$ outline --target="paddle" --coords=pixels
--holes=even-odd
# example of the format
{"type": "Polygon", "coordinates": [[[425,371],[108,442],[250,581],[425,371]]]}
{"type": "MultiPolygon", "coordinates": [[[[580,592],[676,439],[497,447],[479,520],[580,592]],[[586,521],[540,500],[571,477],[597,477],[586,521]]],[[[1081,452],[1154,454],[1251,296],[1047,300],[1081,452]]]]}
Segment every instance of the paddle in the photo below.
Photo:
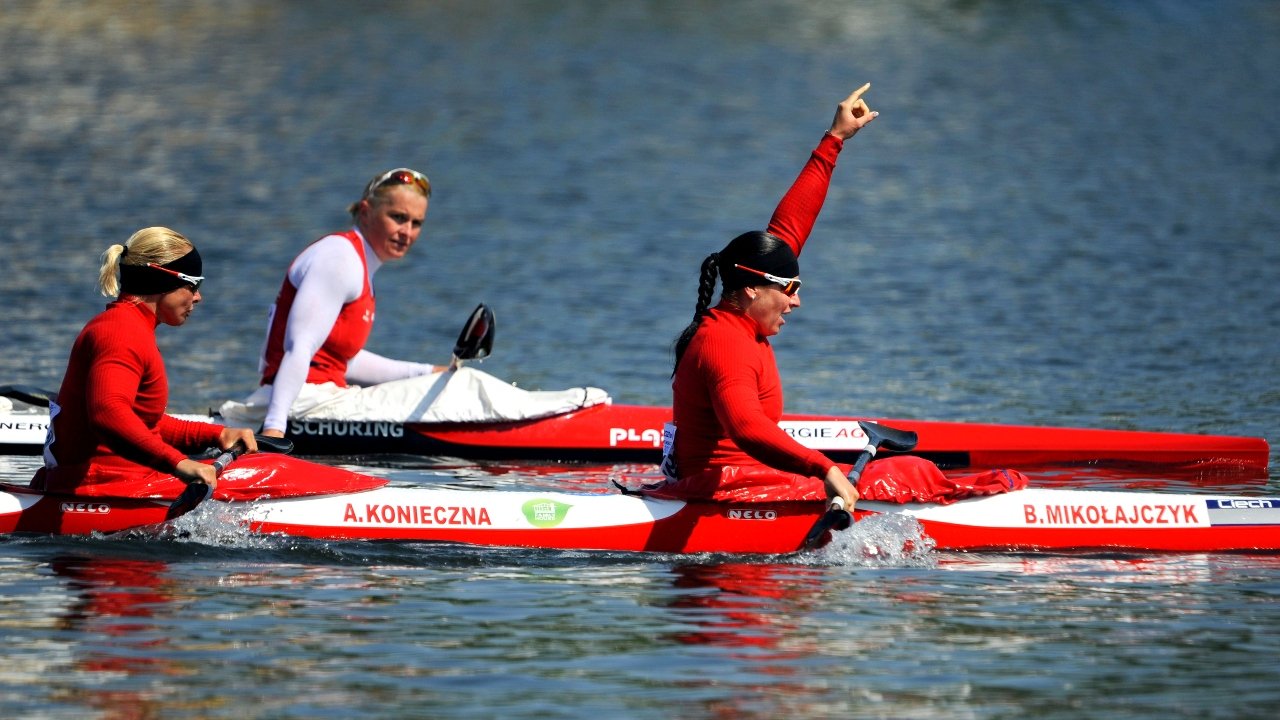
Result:
{"type": "MultiPolygon", "coordinates": [[[[867,445],[861,452],[847,476],[850,482],[856,487],[858,480],[869,462],[877,453],[881,446],[894,451],[909,451],[916,446],[918,439],[916,432],[899,430],[871,422],[858,421],[867,436],[867,445]]],[[[801,549],[810,549],[819,545],[827,532],[849,529],[853,522],[853,516],[840,499],[835,498],[829,509],[817,520],[806,536],[801,549]]]]}
{"type": "MultiPolygon", "coordinates": [[[[212,488],[205,482],[190,482],[184,490],[170,505],[166,514],[166,520],[171,520],[189,512],[212,495],[212,488]]],[[[214,457],[213,465],[217,475],[221,475],[228,465],[245,452],[247,448],[241,441],[225,451],[210,447],[201,457],[214,457]]],[[[286,454],[293,452],[293,442],[287,439],[260,435],[255,435],[259,451],[286,454]]]]}
{"type": "Polygon", "coordinates": [[[27,385],[6,385],[0,386],[0,396],[7,397],[35,406],[48,407],[51,399],[57,396],[55,392],[27,385]]]}
{"type": "Polygon", "coordinates": [[[482,359],[491,354],[495,329],[495,318],[493,313],[485,304],[480,303],[473,312],[461,331],[455,344],[449,370],[457,370],[465,360],[482,359]]]}

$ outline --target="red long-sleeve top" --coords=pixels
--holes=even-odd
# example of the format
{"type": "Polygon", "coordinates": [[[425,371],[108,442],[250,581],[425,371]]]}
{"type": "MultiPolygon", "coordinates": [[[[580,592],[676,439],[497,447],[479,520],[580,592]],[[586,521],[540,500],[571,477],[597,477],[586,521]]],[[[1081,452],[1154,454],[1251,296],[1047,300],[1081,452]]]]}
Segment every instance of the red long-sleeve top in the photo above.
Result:
{"type": "Polygon", "coordinates": [[[155,335],[158,319],[148,306],[129,300],[117,300],[87,324],[74,343],[53,411],[45,451],[44,486],[50,490],[73,492],[81,485],[120,480],[122,475],[172,471],[187,456],[179,447],[194,450],[218,445],[222,428],[218,425],[177,419],[165,414],[168,397],[167,377],[155,335]]]}
{"type": "MultiPolygon", "coordinates": [[[[682,357],[673,380],[673,418],[678,430],[674,453],[681,479],[728,466],[768,467],[811,477],[822,477],[834,463],[820,452],[802,446],[777,426],[783,414],[784,394],[772,347],[757,322],[721,302],[704,318],[682,357]]],[[[843,140],[826,133],[774,213],[767,230],[789,245],[798,258],[821,209],[843,140]]]]}

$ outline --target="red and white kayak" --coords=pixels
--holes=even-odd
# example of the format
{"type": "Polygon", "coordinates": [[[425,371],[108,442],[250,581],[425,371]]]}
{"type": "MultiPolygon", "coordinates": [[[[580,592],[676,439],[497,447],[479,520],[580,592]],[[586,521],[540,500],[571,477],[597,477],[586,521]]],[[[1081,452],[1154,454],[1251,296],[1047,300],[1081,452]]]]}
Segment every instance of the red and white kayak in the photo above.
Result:
{"type": "MultiPolygon", "coordinates": [[[[723,504],[654,499],[614,492],[576,493],[545,491],[471,490],[386,486],[355,492],[223,503],[251,531],[314,539],[457,543],[482,546],[677,553],[787,553],[797,551],[824,510],[820,503],[782,502],[723,504]]],[[[1062,551],[1067,550],[1182,551],[1280,551],[1280,498],[1056,489],[1028,489],[940,504],[859,502],[855,515],[860,520],[877,515],[902,515],[916,520],[927,540],[940,550],[1062,551]]],[[[0,533],[35,533],[61,535],[120,532],[165,522],[168,506],[167,500],[98,498],[45,494],[20,486],[0,485],[0,533]]],[[[260,454],[241,458],[234,467],[244,481],[280,472],[279,456],[260,454]]],[[[348,471],[291,458],[288,466],[304,486],[308,466],[329,476],[348,471]]],[[[347,486],[367,486],[367,476],[358,475],[347,486]]]]}
{"type": "MultiPolygon", "coordinates": [[[[944,468],[975,467],[1017,467],[1104,462],[1171,465],[1216,465],[1265,470],[1269,464],[1270,445],[1262,438],[1199,434],[851,417],[810,414],[785,414],[780,426],[804,445],[824,452],[835,462],[852,462],[863,447],[856,441],[858,421],[871,421],[918,434],[920,440],[911,454],[924,457],[944,468]]],[[[383,427],[361,427],[357,424],[291,423],[288,434],[300,453],[358,453],[357,447],[384,446],[386,451],[482,459],[542,459],[608,462],[660,462],[662,429],[671,417],[670,408],[613,404],[596,406],[549,418],[508,424],[394,425],[383,427]],[[395,438],[370,441],[359,432],[395,438]]]]}
{"type": "MultiPolygon", "coordinates": [[[[653,499],[617,494],[586,495],[503,491],[432,490],[390,487],[351,497],[302,498],[261,504],[247,515],[255,530],[316,538],[448,541],[468,544],[596,550],[671,552],[779,553],[796,552],[824,509],[817,503],[716,504],[653,499]]],[[[1280,550],[1280,498],[1208,497],[1119,492],[1032,489],[963,500],[950,505],[859,503],[858,519],[877,514],[908,515],[921,523],[925,535],[942,550],[1056,550],[1105,548],[1150,551],[1199,551],[1280,550]]]]}
{"type": "MultiPolygon", "coordinates": [[[[836,462],[852,462],[863,446],[856,441],[857,420],[870,420],[916,433],[920,439],[912,454],[928,458],[944,468],[977,467],[991,468],[1092,463],[1116,463],[1239,468],[1250,471],[1265,471],[1269,462],[1270,447],[1263,438],[1201,434],[846,417],[788,413],[780,425],[804,445],[821,450],[836,462]]],[[[392,454],[457,457],[465,459],[619,463],[660,461],[662,429],[671,416],[669,407],[603,404],[564,414],[516,422],[410,423],[348,420],[290,421],[287,435],[298,454],[337,456],[392,454]]],[[[0,414],[0,453],[39,455],[48,425],[47,411],[26,407],[22,413],[0,414]]]]}

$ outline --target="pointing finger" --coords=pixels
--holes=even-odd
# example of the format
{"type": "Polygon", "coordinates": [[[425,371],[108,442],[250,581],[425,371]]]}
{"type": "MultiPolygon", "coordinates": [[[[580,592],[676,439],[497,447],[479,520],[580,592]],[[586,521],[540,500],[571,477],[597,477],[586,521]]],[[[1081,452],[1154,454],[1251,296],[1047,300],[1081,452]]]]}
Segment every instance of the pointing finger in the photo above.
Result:
{"type": "Polygon", "coordinates": [[[845,102],[850,104],[858,102],[862,94],[863,94],[870,88],[871,84],[868,82],[853,92],[845,102]]]}

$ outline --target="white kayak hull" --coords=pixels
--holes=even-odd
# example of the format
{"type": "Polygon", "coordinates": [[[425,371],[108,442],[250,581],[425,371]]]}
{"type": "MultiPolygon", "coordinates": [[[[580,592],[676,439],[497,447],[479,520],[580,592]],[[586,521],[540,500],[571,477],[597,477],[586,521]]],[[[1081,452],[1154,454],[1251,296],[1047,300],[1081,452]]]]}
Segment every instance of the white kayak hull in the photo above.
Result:
{"type": "MultiPolygon", "coordinates": [[[[229,508],[252,531],[316,539],[456,543],[485,546],[675,553],[787,553],[797,551],[823,510],[820,504],[789,502],[722,504],[651,499],[616,493],[580,493],[441,489],[390,486],[356,493],[232,503],[229,508]]],[[[1102,549],[1146,552],[1280,551],[1280,498],[1048,489],[1027,489],[999,495],[966,499],[949,505],[859,502],[858,519],[880,514],[908,516],[919,522],[924,535],[939,550],[1061,551],[1102,549]]],[[[167,501],[45,495],[11,485],[0,491],[0,532],[64,534],[114,533],[164,522],[167,501]]]]}

